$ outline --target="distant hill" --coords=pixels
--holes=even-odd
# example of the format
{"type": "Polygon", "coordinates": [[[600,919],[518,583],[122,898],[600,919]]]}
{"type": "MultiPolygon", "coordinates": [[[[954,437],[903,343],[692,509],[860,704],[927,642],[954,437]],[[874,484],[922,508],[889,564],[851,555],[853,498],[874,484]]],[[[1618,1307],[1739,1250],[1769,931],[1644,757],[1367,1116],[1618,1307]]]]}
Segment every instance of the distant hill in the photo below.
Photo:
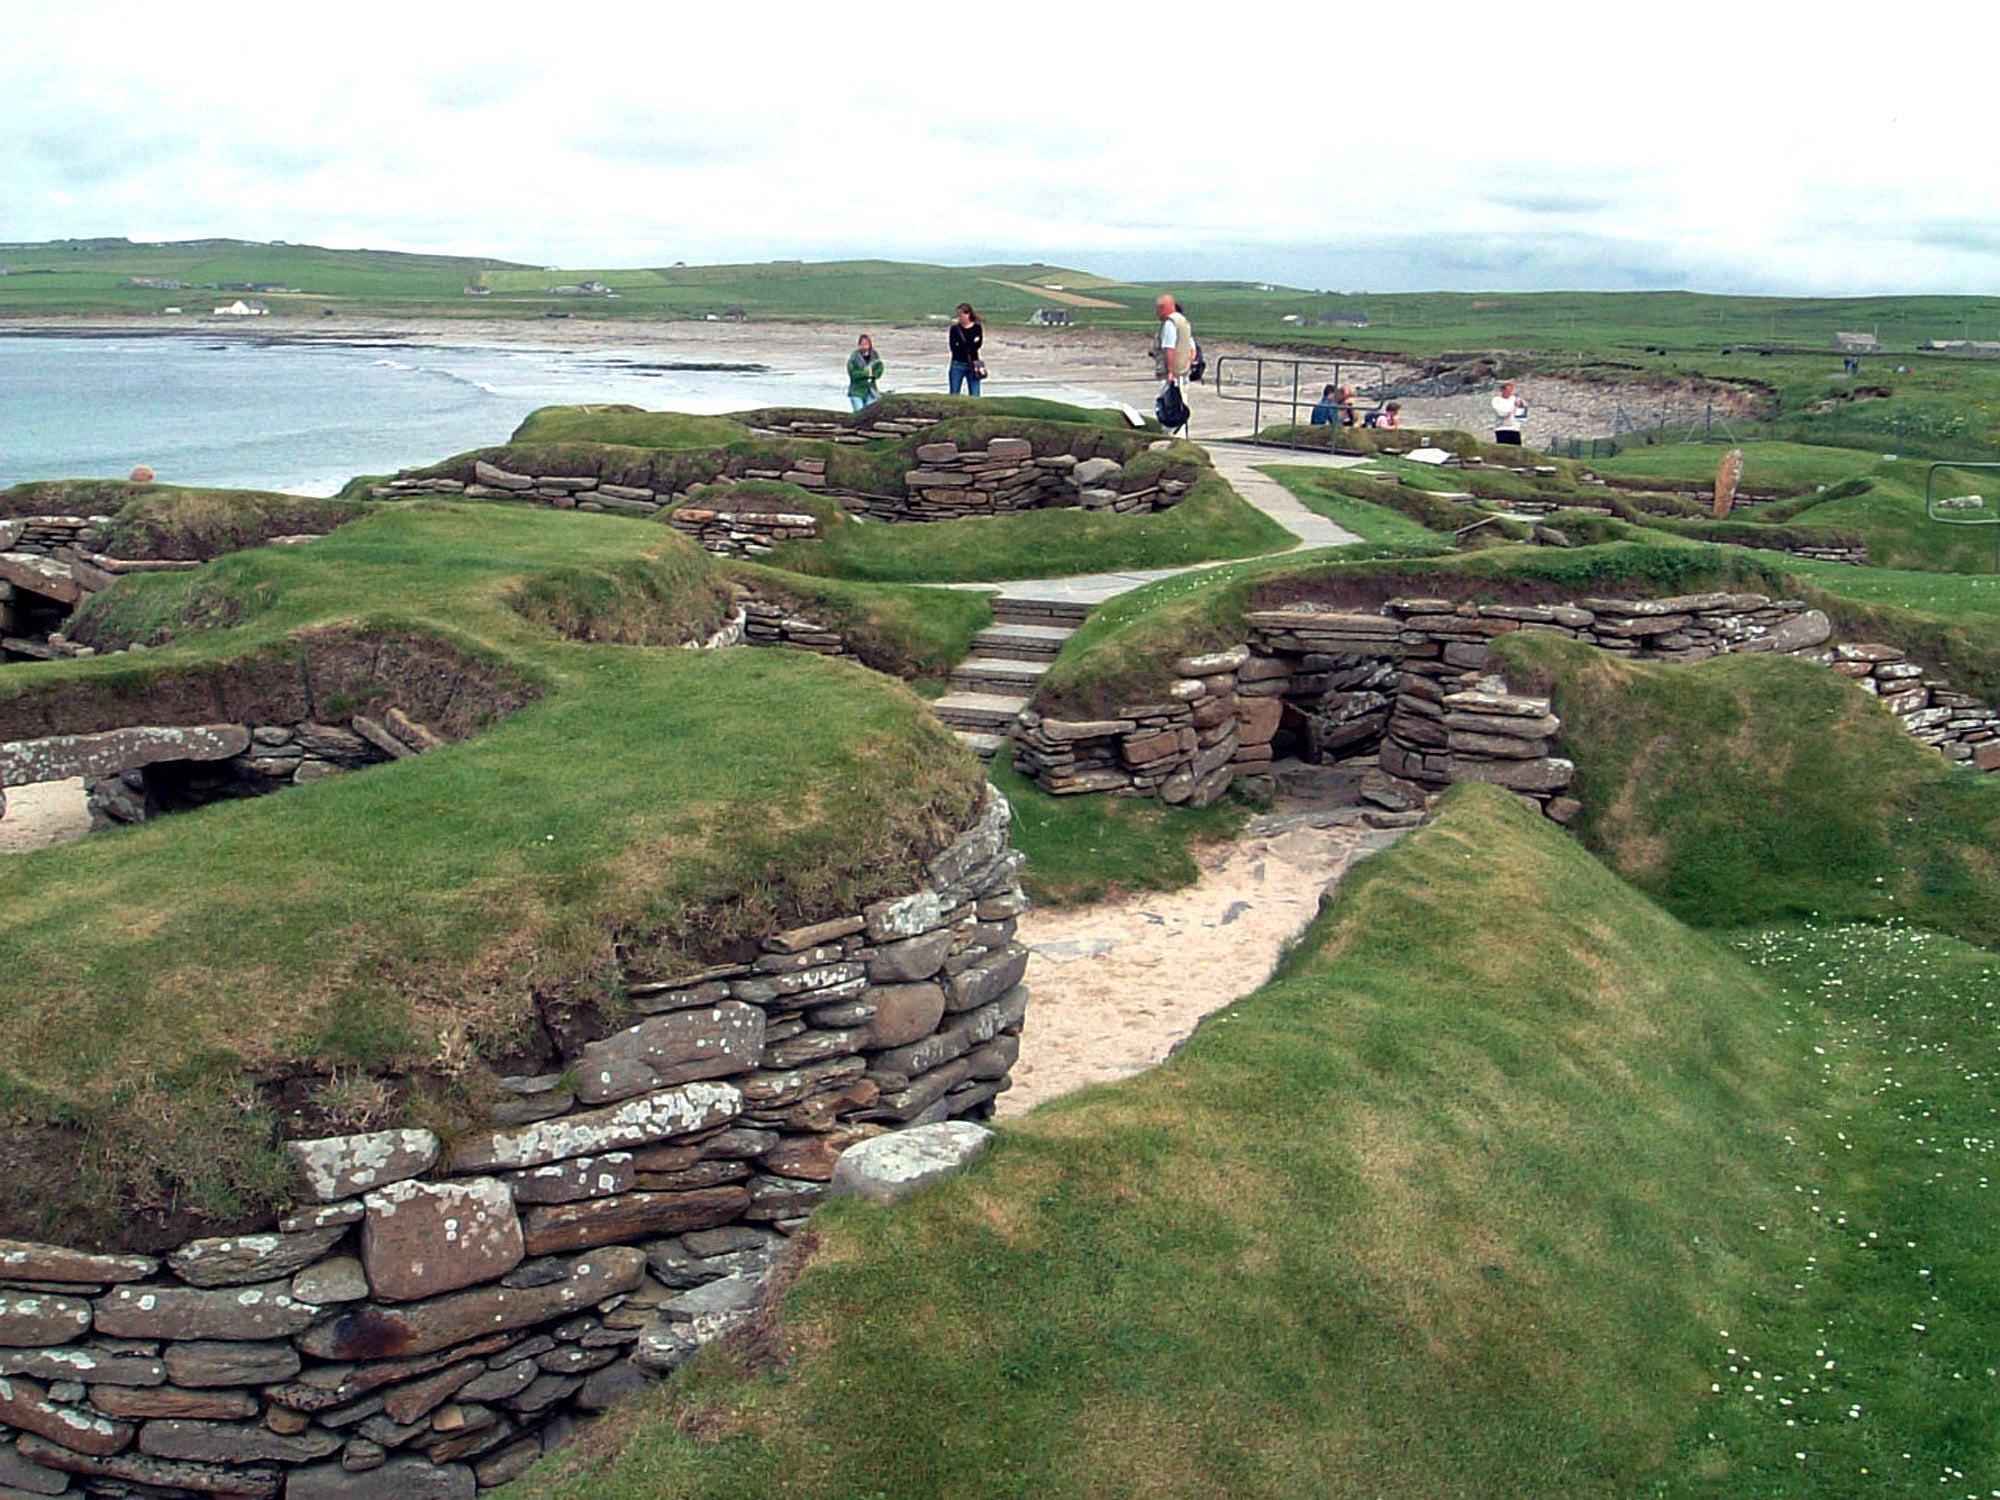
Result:
{"type": "Polygon", "coordinates": [[[1750,360],[1738,373],[1772,377],[1771,354],[1838,359],[1836,334],[1878,338],[1881,356],[1977,360],[1981,342],[2000,338],[2000,298],[1900,296],[1843,299],[1722,296],[1678,291],[1491,293],[1342,293],[1247,281],[1124,282],[1087,270],[1042,262],[949,266],[878,259],[636,267],[540,267],[498,259],[215,239],[157,243],[94,237],[0,246],[0,320],[86,314],[154,317],[171,307],[201,316],[230,297],[253,294],[279,319],[341,314],[383,318],[824,321],[859,327],[946,321],[959,301],[969,301],[995,327],[1042,321],[1135,332],[1152,326],[1152,302],[1163,289],[1179,296],[1202,336],[1425,358],[1484,351],[1567,361],[1613,376],[1673,377],[1688,358],[1750,360]],[[1937,339],[1961,342],[1955,354],[1926,350],[1937,339]]]}

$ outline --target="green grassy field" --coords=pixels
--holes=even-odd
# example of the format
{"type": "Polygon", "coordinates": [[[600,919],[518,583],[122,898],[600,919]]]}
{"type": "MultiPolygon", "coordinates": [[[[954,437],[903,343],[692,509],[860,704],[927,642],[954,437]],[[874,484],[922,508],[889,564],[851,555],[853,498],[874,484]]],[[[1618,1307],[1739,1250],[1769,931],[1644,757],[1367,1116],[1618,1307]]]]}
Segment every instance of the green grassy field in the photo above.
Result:
{"type": "Polygon", "coordinates": [[[1169,286],[1133,284],[1049,263],[948,267],[886,261],[776,262],[717,266],[537,268],[488,259],[223,240],[157,243],[111,239],[0,245],[0,316],[109,311],[156,312],[164,293],[125,285],[133,277],[179,280],[193,287],[272,283],[298,292],[260,294],[278,311],[454,312],[472,316],[539,316],[552,309],[592,318],[699,318],[739,309],[753,318],[920,320],[970,299],[994,322],[1022,321],[1037,307],[1066,306],[1080,326],[1144,327],[1158,290],[1181,293],[1201,328],[1234,335],[1253,333],[1317,344],[1428,355],[1467,349],[1498,349],[1565,357],[1615,376],[1621,367],[1728,351],[1744,370],[1756,371],[1761,349],[1830,351],[1836,330],[1877,331],[1886,350],[1905,354],[1927,339],[2000,338],[2000,298],[1915,296],[1834,299],[1725,296],[1678,292],[1337,294],[1264,283],[1182,281],[1169,286]],[[616,297],[555,297],[547,288],[595,280],[610,286],[616,297]],[[1368,318],[1362,328],[1315,327],[1320,315],[1368,318]],[[464,294],[472,283],[489,288],[483,297],[464,294]]]}

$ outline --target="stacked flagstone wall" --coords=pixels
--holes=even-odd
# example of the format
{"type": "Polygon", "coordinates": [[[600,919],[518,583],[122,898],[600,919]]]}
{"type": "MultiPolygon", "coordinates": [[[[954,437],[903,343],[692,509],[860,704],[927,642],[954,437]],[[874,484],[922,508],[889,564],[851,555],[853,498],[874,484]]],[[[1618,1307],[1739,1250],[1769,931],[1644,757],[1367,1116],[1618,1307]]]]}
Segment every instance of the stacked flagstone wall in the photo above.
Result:
{"type": "Polygon", "coordinates": [[[773,1258],[827,1193],[841,1153],[888,1130],[984,1115],[1008,1084],[1027,1002],[1014,921],[1025,908],[1004,798],[993,792],[975,824],[930,862],[920,887],[846,916],[769,936],[751,960],[626,985],[636,1022],[581,1048],[561,1073],[502,1079],[485,1122],[447,1142],[427,1129],[398,1129],[288,1143],[301,1184],[301,1205],[267,1231],[191,1241],[163,1257],[82,1253],[59,1245],[0,1241],[0,1495],[404,1500],[466,1496],[515,1476],[564,1434],[573,1412],[596,1410],[747,1316],[773,1258]]]}
{"type": "Polygon", "coordinates": [[[1547,699],[1515,695],[1495,673],[1489,642],[1513,630],[1549,630],[1613,652],[1650,660],[1690,662],[1730,652],[1779,652],[1829,665],[1878,696],[1911,734],[1952,759],[1986,771],[2000,769],[2000,712],[1939,682],[1895,647],[1833,642],[1829,618],[1800,601],[1750,594],[1710,593],[1649,600],[1587,598],[1564,604],[1476,604],[1438,598],[1393,598],[1372,614],[1311,604],[1253,612],[1248,618],[1250,639],[1236,650],[1177,661],[1170,702],[1130,705],[1108,719],[1079,721],[1026,712],[1016,732],[1015,764],[1053,794],[1111,791],[1204,805],[1240,779],[1265,776],[1275,749],[1294,748],[1311,761],[1374,753],[1378,767],[1362,780],[1362,795],[1387,809],[1407,810],[1452,781],[1479,780],[1506,786],[1542,803],[1549,815],[1567,823],[1579,809],[1567,793],[1574,766],[1555,752],[1562,728],[1547,699]]]}
{"type": "MultiPolygon", "coordinates": [[[[727,556],[760,556],[781,542],[818,536],[818,520],[806,512],[730,501],[726,487],[740,481],[779,481],[830,497],[851,512],[900,523],[961,519],[1049,507],[1069,507],[1139,515],[1170,508],[1183,498],[1193,482],[1184,474],[1131,479],[1120,462],[1108,457],[1079,458],[1062,451],[1038,456],[1028,438],[993,437],[984,449],[962,449],[949,441],[918,445],[917,467],[904,473],[900,494],[872,494],[829,484],[825,459],[793,458],[782,468],[750,468],[733,458],[719,458],[714,472],[677,491],[608,483],[595,476],[517,473],[485,460],[473,460],[469,474],[404,476],[374,489],[377,498],[435,494],[527,500],[556,508],[647,516],[667,512],[666,520],[712,553],[727,556]]],[[[817,430],[799,435],[826,438],[817,430]]]]}

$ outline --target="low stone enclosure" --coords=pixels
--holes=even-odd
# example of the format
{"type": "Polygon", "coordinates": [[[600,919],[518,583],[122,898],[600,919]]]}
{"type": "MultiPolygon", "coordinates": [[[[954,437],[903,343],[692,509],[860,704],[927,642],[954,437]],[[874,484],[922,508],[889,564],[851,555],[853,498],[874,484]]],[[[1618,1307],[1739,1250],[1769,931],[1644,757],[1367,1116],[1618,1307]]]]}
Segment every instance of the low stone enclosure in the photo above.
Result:
{"type": "Polygon", "coordinates": [[[628,989],[638,1022],[583,1046],[561,1073],[504,1079],[486,1125],[449,1141],[421,1128],[289,1142],[306,1201],[267,1232],[193,1240],[162,1256],[82,1253],[54,1244],[0,1241],[0,1494],[390,1500],[464,1496],[516,1476],[566,1433],[572,1412],[597,1410],[747,1316],[776,1254],[825,1195],[842,1151],[889,1130],[987,1114],[1008,1083],[1028,999],[1014,923],[1025,906],[1005,801],[994,791],[974,824],[932,859],[918,888],[836,919],[766,936],[754,958],[628,989]]]}
{"type": "Polygon", "coordinates": [[[6,787],[83,777],[94,828],[141,822],[160,813],[278,790],[343,770],[415,755],[477,732],[535,696],[525,684],[432,638],[414,635],[361,637],[330,630],[310,633],[279,653],[149,685],[132,694],[77,689],[49,699],[15,699],[0,705],[0,816],[6,811],[6,787]]]}
{"type": "Polygon", "coordinates": [[[0,659],[49,659],[88,651],[67,649],[60,639],[60,626],[83,598],[104,588],[127,572],[185,570],[201,565],[192,561],[163,561],[114,558],[99,551],[109,516],[48,515],[0,519],[0,659]]]}
{"type": "Polygon", "coordinates": [[[733,461],[712,475],[672,488],[615,483],[592,474],[516,472],[482,458],[471,459],[461,474],[428,474],[399,478],[374,489],[378,498],[434,494],[531,501],[559,508],[650,516],[664,513],[668,522],[717,556],[763,556],[783,541],[816,539],[822,523],[811,511],[759,487],[781,483],[828,497],[852,513],[895,524],[944,521],[1046,508],[1075,508],[1145,515],[1175,506],[1193,485],[1191,471],[1135,476],[1116,458],[1057,452],[1038,454],[1029,438],[993,436],[983,448],[962,450],[951,440],[920,444],[896,494],[876,494],[830,482],[826,458],[792,456],[785,467],[761,467],[733,461]]]}
{"type": "Polygon", "coordinates": [[[1363,798],[1396,811],[1420,807],[1427,796],[1458,780],[1488,781],[1532,797],[1554,819],[1568,823],[1579,807],[1567,794],[1575,767],[1556,753],[1562,728],[1547,699],[1516,696],[1496,674],[1488,642],[1517,629],[1550,631],[1646,661],[1691,662],[1730,652],[1780,652],[1826,664],[1880,699],[1914,737],[1981,771],[2000,770],[2000,712],[1935,680],[1896,647],[1834,642],[1828,617],[1799,600],[1750,594],[1711,593],[1655,599],[1586,598],[1563,604],[1485,604],[1412,597],[1390,599],[1374,614],[1309,602],[1250,613],[1249,640],[1234,649],[1177,660],[1169,699],[1123,706],[1113,718],[1083,721],[1025,712],[1015,732],[1014,765],[1054,795],[1107,791],[1203,806],[1240,781],[1266,777],[1277,753],[1294,752],[1311,761],[1373,756],[1360,788],[1363,798]]]}

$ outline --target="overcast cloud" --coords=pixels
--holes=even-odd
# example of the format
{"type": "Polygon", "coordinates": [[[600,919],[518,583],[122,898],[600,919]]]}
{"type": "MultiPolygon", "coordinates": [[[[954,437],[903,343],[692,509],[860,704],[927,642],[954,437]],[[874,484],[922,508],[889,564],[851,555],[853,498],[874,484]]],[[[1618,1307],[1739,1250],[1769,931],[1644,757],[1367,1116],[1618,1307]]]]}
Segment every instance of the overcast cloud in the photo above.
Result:
{"type": "Polygon", "coordinates": [[[190,12],[113,0],[8,0],[0,79],[0,241],[117,234],[152,240],[220,236],[475,254],[574,268],[783,258],[1040,259],[1131,277],[1248,278],[1343,290],[1681,287],[1767,293],[1992,292],[2000,281],[2000,212],[1980,70],[2000,23],[1981,8],[1961,13],[1950,34],[1844,5],[1805,12],[1739,3],[1362,6],[1201,4],[1171,23],[1160,6],[812,4],[509,7],[373,0],[316,8],[218,3],[190,12]]]}

